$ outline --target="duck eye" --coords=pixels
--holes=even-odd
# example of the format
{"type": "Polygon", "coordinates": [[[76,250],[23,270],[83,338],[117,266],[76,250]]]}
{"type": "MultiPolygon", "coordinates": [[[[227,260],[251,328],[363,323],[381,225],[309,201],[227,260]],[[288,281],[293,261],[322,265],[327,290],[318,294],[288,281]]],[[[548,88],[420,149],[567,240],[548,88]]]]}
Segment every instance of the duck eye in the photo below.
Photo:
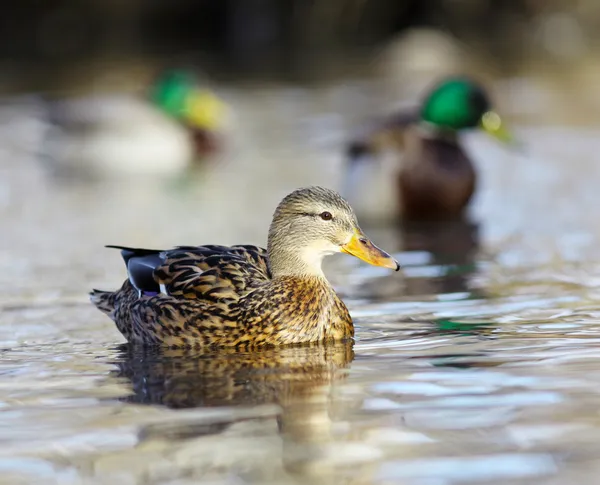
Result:
{"type": "Polygon", "coordinates": [[[320,213],[320,216],[323,220],[328,221],[332,219],[333,217],[331,213],[327,211],[320,213]]]}

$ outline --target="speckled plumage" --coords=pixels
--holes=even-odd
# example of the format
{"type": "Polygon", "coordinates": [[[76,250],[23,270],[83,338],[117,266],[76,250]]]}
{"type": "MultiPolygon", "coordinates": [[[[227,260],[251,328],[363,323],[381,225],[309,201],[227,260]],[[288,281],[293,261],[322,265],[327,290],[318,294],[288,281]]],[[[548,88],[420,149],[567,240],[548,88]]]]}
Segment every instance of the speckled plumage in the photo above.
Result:
{"type": "Polygon", "coordinates": [[[324,255],[350,245],[349,239],[359,237],[367,258],[381,258],[379,262],[368,262],[398,268],[397,263],[388,255],[374,246],[360,233],[352,209],[335,192],[318,187],[298,190],[284,199],[275,212],[269,235],[269,251],[255,246],[187,246],[165,251],[126,248],[120,247],[128,269],[129,278],[117,292],[94,291],[90,294],[92,302],[115,321],[118,329],[131,344],[177,348],[234,347],[240,349],[350,339],[354,333],[352,320],[348,310],[320,271],[320,261],[324,255]],[[334,210],[331,222],[325,222],[313,211],[334,210]]]}
{"type": "Polygon", "coordinates": [[[346,307],[326,281],[321,278],[305,278],[284,277],[274,281],[270,275],[266,250],[252,246],[205,246],[196,248],[176,249],[160,253],[164,263],[154,272],[157,282],[166,286],[169,295],[141,296],[128,279],[118,292],[111,293],[95,291],[92,297],[96,305],[114,320],[119,330],[129,342],[146,345],[161,345],[173,348],[198,348],[228,346],[247,348],[266,345],[286,345],[304,342],[346,339],[354,336],[352,320],[346,307]]]}

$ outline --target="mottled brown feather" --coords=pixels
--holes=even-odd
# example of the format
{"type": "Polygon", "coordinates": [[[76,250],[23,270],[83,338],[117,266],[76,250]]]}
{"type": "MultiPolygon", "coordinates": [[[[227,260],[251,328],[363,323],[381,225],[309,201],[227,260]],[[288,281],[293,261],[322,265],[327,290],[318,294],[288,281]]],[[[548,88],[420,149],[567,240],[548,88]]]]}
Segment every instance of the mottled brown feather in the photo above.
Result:
{"type": "Polygon", "coordinates": [[[201,246],[197,247],[181,247],[161,253],[164,263],[154,270],[155,281],[166,286],[167,293],[154,296],[142,295],[127,280],[117,292],[92,292],[92,301],[115,321],[118,329],[130,343],[174,348],[236,347],[240,349],[348,339],[353,336],[352,320],[346,307],[325,279],[317,277],[282,277],[272,279],[266,250],[255,246],[201,246]]]}

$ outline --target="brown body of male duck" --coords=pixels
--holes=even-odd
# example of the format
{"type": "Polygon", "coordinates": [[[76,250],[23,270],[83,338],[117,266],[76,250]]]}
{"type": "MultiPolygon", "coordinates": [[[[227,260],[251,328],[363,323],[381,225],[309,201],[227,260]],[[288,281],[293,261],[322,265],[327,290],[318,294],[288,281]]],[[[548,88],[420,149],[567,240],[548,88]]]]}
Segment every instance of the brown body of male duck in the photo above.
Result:
{"type": "Polygon", "coordinates": [[[194,247],[187,246],[165,251],[121,248],[129,276],[119,291],[111,292],[94,290],[91,294],[92,302],[115,321],[118,329],[130,343],[175,348],[192,348],[225,347],[248,348],[345,340],[354,336],[352,319],[347,308],[326,279],[320,265],[326,255],[341,252],[349,253],[371,264],[397,270],[400,266],[391,256],[378,248],[363,234],[351,207],[339,194],[326,188],[310,187],[297,190],[285,197],[276,209],[269,231],[267,249],[245,245],[228,247],[212,245],[194,247]]]}
{"type": "Polygon", "coordinates": [[[348,161],[343,192],[361,217],[372,219],[400,219],[404,221],[423,221],[461,219],[477,187],[477,174],[472,161],[461,145],[459,135],[461,131],[480,127],[499,140],[508,141],[508,136],[502,125],[500,117],[491,110],[491,102],[483,87],[468,78],[448,78],[436,85],[425,97],[421,107],[400,112],[378,121],[350,141],[347,148],[348,161]],[[381,156],[385,151],[393,153],[393,160],[382,163],[381,156]]]}

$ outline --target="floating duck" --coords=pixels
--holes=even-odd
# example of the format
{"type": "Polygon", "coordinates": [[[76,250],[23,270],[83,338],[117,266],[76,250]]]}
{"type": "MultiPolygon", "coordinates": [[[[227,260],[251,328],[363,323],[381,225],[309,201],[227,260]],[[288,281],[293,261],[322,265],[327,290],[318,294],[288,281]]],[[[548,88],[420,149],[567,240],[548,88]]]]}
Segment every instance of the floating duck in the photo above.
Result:
{"type": "Polygon", "coordinates": [[[342,340],[351,338],[354,333],[352,319],[345,305],[328,282],[321,268],[322,257],[337,252],[348,253],[373,265],[399,270],[399,264],[391,256],[375,246],[361,231],[352,208],[340,195],[328,188],[310,187],[296,190],[284,198],[275,211],[269,231],[267,249],[245,245],[228,247],[211,245],[195,247],[185,246],[165,251],[119,247],[127,267],[128,278],[120,289],[114,292],[94,290],[91,294],[91,301],[115,322],[119,330],[130,343],[146,346],[165,346],[171,348],[191,348],[224,347],[247,348],[342,340]]]}
{"type": "Polygon", "coordinates": [[[197,78],[187,71],[168,71],[158,78],[152,87],[150,97],[154,104],[163,111],[182,123],[192,134],[197,154],[202,155],[211,155],[219,146],[218,134],[223,125],[226,112],[225,104],[211,91],[206,88],[200,88],[197,78]]]}
{"type": "Polygon", "coordinates": [[[44,157],[55,171],[62,175],[78,174],[97,176],[113,175],[158,176],[178,175],[184,171],[195,161],[206,158],[219,148],[221,132],[224,128],[227,111],[224,102],[208,89],[200,88],[191,75],[185,72],[174,71],[163,74],[152,86],[150,96],[144,97],[126,93],[115,93],[91,95],[76,98],[56,99],[48,101],[49,129],[45,138],[44,157]]]}
{"type": "Polygon", "coordinates": [[[378,122],[350,141],[347,148],[348,163],[343,192],[356,209],[359,216],[374,219],[400,218],[405,221],[446,220],[461,218],[475,190],[477,179],[475,168],[462,146],[459,137],[459,131],[480,128],[505,143],[511,140],[497,112],[492,111],[489,98],[483,87],[468,78],[447,78],[433,88],[425,98],[420,109],[401,111],[378,122]],[[379,163],[371,158],[375,155],[380,155],[390,148],[393,154],[379,163]]]}

